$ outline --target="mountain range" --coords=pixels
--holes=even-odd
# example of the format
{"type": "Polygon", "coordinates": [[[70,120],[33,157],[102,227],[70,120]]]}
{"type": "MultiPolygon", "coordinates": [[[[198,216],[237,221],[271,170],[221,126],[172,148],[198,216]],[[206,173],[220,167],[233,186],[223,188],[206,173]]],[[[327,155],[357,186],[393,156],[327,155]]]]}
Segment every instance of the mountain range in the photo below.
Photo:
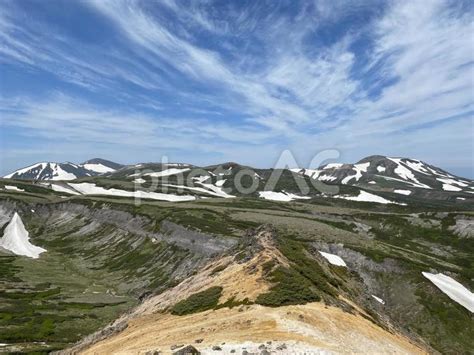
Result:
{"type": "Polygon", "coordinates": [[[13,172],[3,178],[19,180],[28,180],[49,182],[49,187],[58,191],[71,194],[102,194],[120,196],[129,196],[134,189],[144,198],[171,200],[191,200],[209,197],[255,196],[260,198],[286,201],[323,196],[366,202],[391,203],[406,204],[406,200],[442,200],[461,203],[474,198],[474,181],[453,175],[441,169],[416,159],[387,157],[375,155],[365,158],[354,164],[329,163],[314,169],[257,169],[232,163],[202,167],[181,163],[145,163],[130,165],[123,165],[102,159],[92,159],[81,164],[42,162],[13,172]],[[159,182],[153,190],[160,195],[144,191],[153,185],[152,178],[159,182]],[[237,183],[247,186],[253,185],[253,189],[236,189],[237,183]],[[173,198],[169,191],[182,197],[173,198]],[[308,186],[302,190],[301,184],[308,186]]]}

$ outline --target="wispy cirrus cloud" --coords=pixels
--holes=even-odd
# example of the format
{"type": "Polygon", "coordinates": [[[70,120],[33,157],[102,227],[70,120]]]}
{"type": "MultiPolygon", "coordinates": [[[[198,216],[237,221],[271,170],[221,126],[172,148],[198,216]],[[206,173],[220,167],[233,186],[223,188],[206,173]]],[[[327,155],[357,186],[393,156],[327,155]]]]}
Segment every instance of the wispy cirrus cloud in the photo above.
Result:
{"type": "Polygon", "coordinates": [[[4,99],[0,101],[2,120],[0,126],[4,128],[13,127],[20,127],[25,136],[66,141],[83,142],[87,144],[102,143],[127,147],[132,146],[136,147],[186,150],[192,148],[200,149],[204,151],[216,149],[224,145],[241,144],[250,140],[255,144],[262,144],[267,140],[272,138],[272,133],[264,130],[257,131],[252,127],[239,123],[232,125],[225,125],[202,119],[200,120],[185,118],[170,118],[162,117],[158,121],[153,116],[131,110],[127,111],[110,109],[91,105],[86,102],[59,93],[55,93],[46,99],[39,100],[27,98],[13,99],[4,99]]]}
{"type": "Polygon", "coordinates": [[[43,21],[32,12],[24,26],[15,25],[24,14],[11,2],[0,16],[0,61],[20,70],[43,71],[79,88],[82,98],[64,88],[63,95],[51,94],[55,87],[45,88],[46,96],[26,89],[15,110],[8,109],[2,116],[4,126],[18,127],[25,136],[33,131],[47,139],[65,139],[76,142],[102,142],[146,148],[175,149],[200,154],[215,152],[219,157],[234,156],[234,150],[246,152],[246,145],[265,145],[269,147],[262,155],[267,159],[277,148],[293,147],[303,155],[326,148],[338,148],[347,151],[346,158],[352,160],[371,153],[397,154],[403,147],[396,143],[407,136],[430,147],[412,148],[410,155],[446,165],[449,154],[439,152],[436,140],[425,137],[446,132],[443,148],[448,151],[464,151],[468,161],[474,162],[468,137],[472,132],[474,59],[472,16],[474,7],[468,2],[453,3],[446,1],[362,1],[351,7],[345,1],[296,1],[219,3],[169,0],[161,2],[123,0],[111,1],[88,1],[75,4],[93,24],[97,22],[109,32],[95,41],[88,41],[43,21]],[[469,126],[450,147],[448,143],[461,123],[469,126]],[[388,146],[381,137],[390,137],[388,146]]]}

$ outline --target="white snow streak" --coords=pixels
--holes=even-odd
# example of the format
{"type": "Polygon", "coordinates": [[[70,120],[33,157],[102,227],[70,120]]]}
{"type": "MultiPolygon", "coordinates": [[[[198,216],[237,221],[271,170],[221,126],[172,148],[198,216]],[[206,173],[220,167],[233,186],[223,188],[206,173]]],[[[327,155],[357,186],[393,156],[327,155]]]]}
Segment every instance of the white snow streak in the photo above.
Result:
{"type": "Polygon", "coordinates": [[[375,175],[378,177],[383,178],[389,180],[396,181],[411,185],[411,186],[416,187],[427,189],[433,189],[429,186],[421,183],[417,183],[401,179],[395,178],[389,176],[379,175],[375,175]]]}
{"type": "Polygon", "coordinates": [[[77,178],[77,176],[72,173],[70,173],[66,171],[59,166],[59,164],[50,164],[50,168],[51,167],[53,171],[52,176],[49,180],[73,180],[77,178]]]}
{"type": "Polygon", "coordinates": [[[149,173],[144,174],[144,176],[159,177],[163,177],[167,176],[176,175],[190,170],[190,168],[171,168],[159,172],[149,173]]]}
{"type": "Polygon", "coordinates": [[[129,191],[112,188],[108,189],[98,186],[92,183],[70,183],[69,185],[81,193],[87,195],[106,195],[126,197],[149,199],[168,201],[174,202],[195,200],[195,196],[185,195],[177,195],[161,193],[151,192],[147,192],[139,190],[133,191],[129,191]]]}
{"type": "Polygon", "coordinates": [[[449,191],[453,191],[457,192],[462,191],[462,189],[458,187],[448,184],[443,184],[442,188],[444,189],[442,190],[449,191]]]}
{"type": "Polygon", "coordinates": [[[134,181],[134,183],[141,184],[145,183],[146,181],[145,179],[141,178],[136,178],[134,181]]]}
{"type": "Polygon", "coordinates": [[[29,233],[25,228],[21,219],[19,215],[15,211],[15,214],[6,228],[3,236],[0,240],[0,246],[12,252],[17,255],[27,256],[33,258],[38,258],[40,254],[47,251],[47,250],[40,247],[34,245],[29,242],[29,233]]]}
{"type": "Polygon", "coordinates": [[[342,166],[344,164],[340,163],[330,163],[326,165],[323,168],[323,170],[334,168],[338,168],[342,166]]]}
{"type": "Polygon", "coordinates": [[[4,176],[4,178],[11,178],[16,174],[21,174],[27,172],[32,169],[41,167],[41,171],[46,167],[47,163],[37,163],[21,169],[17,170],[14,172],[10,174],[4,176]]]}
{"type": "Polygon", "coordinates": [[[319,251],[320,254],[330,263],[334,265],[339,266],[347,267],[347,266],[343,259],[337,255],[325,252],[319,251]]]}
{"type": "Polygon", "coordinates": [[[19,192],[23,192],[26,190],[17,187],[17,186],[6,185],[3,187],[7,190],[17,191],[19,192]]]}
{"type": "Polygon", "coordinates": [[[409,168],[418,172],[426,175],[430,175],[430,173],[428,169],[423,162],[419,161],[413,162],[408,160],[404,162],[409,168]]]}
{"type": "Polygon", "coordinates": [[[351,180],[355,178],[357,182],[362,176],[362,172],[367,172],[368,167],[370,166],[370,162],[366,162],[368,163],[355,164],[353,167],[356,172],[356,174],[354,175],[347,176],[342,180],[342,184],[346,184],[351,180]]]}
{"type": "Polygon", "coordinates": [[[382,304],[385,304],[385,301],[382,299],[374,295],[371,295],[375,300],[382,304]]]}
{"type": "Polygon", "coordinates": [[[224,181],[225,183],[225,180],[220,180],[214,185],[209,183],[197,182],[198,183],[207,189],[211,191],[216,195],[220,197],[227,198],[232,198],[236,197],[236,196],[228,194],[227,193],[223,191],[222,187],[220,187],[222,184],[218,186],[216,186],[220,181],[224,181]]]}
{"type": "Polygon", "coordinates": [[[52,191],[53,190],[57,192],[61,192],[70,194],[75,195],[79,195],[81,194],[74,190],[73,189],[56,184],[51,184],[52,191]]]}
{"type": "Polygon", "coordinates": [[[453,185],[457,185],[461,187],[468,187],[468,184],[465,183],[461,181],[448,178],[435,178],[439,181],[445,184],[453,185]]]}
{"type": "Polygon", "coordinates": [[[226,180],[227,179],[222,179],[224,180],[220,180],[216,181],[215,186],[220,187],[221,187],[225,184],[226,180]]]}
{"type": "Polygon", "coordinates": [[[455,280],[448,276],[441,273],[435,274],[430,273],[426,272],[422,272],[423,276],[430,280],[432,282],[444,293],[450,298],[470,311],[470,312],[474,313],[474,294],[461,284],[455,280]]]}
{"type": "Polygon", "coordinates": [[[394,190],[394,193],[405,195],[409,195],[413,192],[411,190],[407,190],[398,189],[394,190]]]}
{"type": "Polygon", "coordinates": [[[385,204],[390,204],[388,203],[396,204],[405,205],[403,204],[388,200],[380,196],[375,195],[361,190],[358,196],[351,196],[337,195],[332,197],[336,198],[340,198],[354,201],[365,202],[371,202],[385,204]]]}
{"type": "Polygon", "coordinates": [[[259,193],[259,197],[267,200],[278,201],[288,202],[297,199],[310,199],[310,197],[306,196],[300,196],[290,193],[284,192],[262,191],[260,192],[259,193]]]}
{"type": "Polygon", "coordinates": [[[115,169],[111,168],[99,163],[98,164],[94,164],[88,163],[90,164],[84,164],[83,166],[84,168],[95,172],[100,174],[105,173],[117,171],[115,169]]]}
{"type": "Polygon", "coordinates": [[[419,182],[415,177],[412,171],[405,167],[403,164],[402,160],[398,158],[387,158],[397,164],[397,166],[394,171],[397,175],[398,175],[404,180],[409,180],[415,183],[420,187],[430,188],[430,187],[426,185],[419,182]]]}

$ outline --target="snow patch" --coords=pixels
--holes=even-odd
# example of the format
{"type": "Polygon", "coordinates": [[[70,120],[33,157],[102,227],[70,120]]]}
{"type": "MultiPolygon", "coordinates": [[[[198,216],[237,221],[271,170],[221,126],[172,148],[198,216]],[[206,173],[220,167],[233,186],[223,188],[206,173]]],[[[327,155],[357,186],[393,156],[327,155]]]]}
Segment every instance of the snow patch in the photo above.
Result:
{"type": "Polygon", "coordinates": [[[322,181],[333,181],[337,179],[337,177],[329,175],[322,175],[318,177],[317,176],[317,180],[322,181]]]}
{"type": "Polygon", "coordinates": [[[326,165],[321,169],[325,170],[327,169],[338,168],[340,167],[344,164],[340,163],[330,163],[326,165]]]}
{"type": "Polygon", "coordinates": [[[444,293],[450,298],[467,309],[472,313],[474,313],[474,294],[461,284],[455,280],[448,276],[441,273],[435,274],[430,273],[426,272],[422,272],[423,276],[430,280],[434,284],[444,293]]]}
{"type": "Polygon", "coordinates": [[[215,186],[220,187],[222,187],[226,181],[226,179],[222,179],[224,180],[220,180],[216,181],[215,186]]]}
{"type": "Polygon", "coordinates": [[[382,304],[385,304],[385,301],[382,299],[374,295],[371,295],[375,300],[382,304]]]}
{"type": "Polygon", "coordinates": [[[407,160],[403,162],[410,168],[418,172],[426,175],[430,175],[430,173],[429,171],[423,162],[419,161],[413,161],[407,160]]]}
{"type": "Polygon", "coordinates": [[[347,267],[347,266],[343,259],[337,255],[325,252],[319,251],[319,252],[329,263],[334,265],[339,266],[347,267]]]}
{"type": "MultiPolygon", "coordinates": [[[[319,175],[323,172],[323,170],[311,169],[307,169],[292,168],[290,171],[308,176],[311,178],[316,179],[318,179],[319,175]]],[[[325,175],[328,176],[329,178],[329,175],[325,175]]],[[[335,177],[334,179],[336,179],[335,177]]]]}
{"type": "Polygon", "coordinates": [[[19,215],[15,212],[13,217],[5,229],[3,237],[0,240],[0,246],[12,252],[17,255],[25,256],[33,258],[38,258],[40,254],[47,251],[47,250],[40,247],[34,245],[29,242],[29,233],[25,228],[21,219],[19,215]]]}
{"type": "Polygon", "coordinates": [[[442,188],[444,189],[442,190],[449,191],[453,191],[457,192],[462,191],[462,189],[458,187],[448,184],[444,183],[446,184],[443,184],[442,188]]]}
{"type": "Polygon", "coordinates": [[[216,186],[220,181],[224,181],[225,183],[225,180],[220,180],[214,185],[209,183],[197,182],[201,185],[212,192],[219,197],[228,198],[232,198],[236,197],[236,196],[228,194],[224,191],[223,191],[222,187],[220,187],[223,183],[220,185],[216,186]]]}
{"type": "Polygon", "coordinates": [[[389,176],[379,175],[375,175],[378,177],[383,178],[389,180],[400,182],[407,184],[411,185],[410,186],[422,188],[427,189],[433,189],[429,186],[421,183],[416,183],[414,182],[401,179],[395,178],[389,176]]]}
{"type": "Polygon", "coordinates": [[[41,169],[37,176],[39,176],[39,173],[46,167],[47,163],[37,163],[21,169],[17,170],[10,174],[4,176],[4,178],[11,178],[16,174],[22,174],[34,169],[41,169]]]}
{"type": "Polygon", "coordinates": [[[284,192],[264,191],[260,191],[259,193],[259,197],[267,200],[278,201],[288,202],[297,199],[310,199],[310,197],[306,196],[300,196],[290,193],[284,192]]]}
{"type": "Polygon", "coordinates": [[[377,168],[376,168],[378,172],[385,172],[386,170],[386,168],[382,166],[377,166],[377,168]]]}
{"type": "Polygon", "coordinates": [[[353,167],[353,168],[356,172],[356,174],[355,175],[351,175],[346,177],[342,180],[342,184],[346,184],[351,180],[355,178],[357,182],[362,176],[362,172],[367,172],[368,167],[370,166],[370,162],[366,162],[368,163],[355,164],[353,167]]]}
{"type": "Polygon", "coordinates": [[[66,187],[56,184],[51,184],[51,188],[53,191],[66,193],[74,195],[80,195],[80,193],[70,188],[66,187]]]}
{"type": "Polygon", "coordinates": [[[405,195],[407,196],[411,194],[412,192],[411,190],[407,190],[397,189],[393,191],[395,192],[394,193],[405,195]]]}
{"type": "Polygon", "coordinates": [[[59,164],[53,163],[54,164],[50,164],[50,166],[53,171],[52,175],[50,179],[51,180],[73,180],[77,178],[77,176],[72,173],[70,173],[66,171],[59,166],[59,164]]]}
{"type": "Polygon", "coordinates": [[[465,183],[461,181],[448,178],[435,178],[439,181],[445,184],[452,185],[457,185],[461,187],[468,187],[468,184],[465,183]]]}
{"type": "Polygon", "coordinates": [[[117,171],[114,169],[99,163],[97,164],[93,164],[87,163],[89,164],[84,164],[83,166],[85,169],[93,171],[100,174],[105,173],[117,171]]]}
{"type": "Polygon", "coordinates": [[[6,185],[3,187],[7,190],[22,192],[25,192],[25,190],[17,187],[17,186],[6,185]]]}
{"type": "Polygon", "coordinates": [[[202,175],[202,176],[193,177],[192,179],[196,181],[198,183],[203,183],[209,179],[210,179],[210,176],[206,175],[202,175]]]}
{"type": "Polygon", "coordinates": [[[69,185],[76,190],[83,194],[88,195],[106,195],[137,198],[150,199],[166,201],[175,202],[196,200],[194,196],[186,195],[177,195],[161,193],[151,192],[147,192],[139,190],[133,191],[129,191],[112,188],[108,189],[98,186],[92,183],[70,183],[69,185]]]}
{"type": "Polygon", "coordinates": [[[361,190],[358,196],[352,196],[336,195],[332,197],[336,198],[340,198],[354,201],[365,202],[372,202],[376,203],[387,204],[391,203],[393,204],[406,205],[404,204],[403,204],[388,200],[380,196],[369,193],[365,191],[361,190]]]}
{"type": "Polygon", "coordinates": [[[430,187],[426,185],[419,182],[414,175],[412,171],[405,166],[403,164],[402,160],[398,158],[387,158],[397,164],[397,166],[394,171],[394,172],[404,180],[409,180],[422,187],[430,188],[430,187]]]}
{"type": "Polygon", "coordinates": [[[190,170],[190,168],[171,168],[159,172],[151,173],[147,173],[143,175],[145,176],[158,177],[162,177],[175,175],[183,173],[190,170]]]}

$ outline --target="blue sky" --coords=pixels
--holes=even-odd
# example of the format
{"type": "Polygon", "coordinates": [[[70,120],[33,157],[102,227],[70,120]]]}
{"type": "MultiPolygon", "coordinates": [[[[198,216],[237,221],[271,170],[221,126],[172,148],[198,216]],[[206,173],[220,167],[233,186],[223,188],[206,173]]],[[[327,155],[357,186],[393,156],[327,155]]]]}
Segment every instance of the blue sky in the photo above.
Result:
{"type": "Polygon", "coordinates": [[[473,2],[425,0],[417,1],[293,1],[172,1],[115,1],[97,0],[71,1],[3,1],[0,16],[0,174],[39,161],[82,161],[94,157],[101,157],[123,163],[159,161],[164,154],[171,160],[200,164],[234,161],[258,167],[272,167],[284,149],[289,149],[301,166],[306,166],[314,155],[325,149],[338,149],[341,154],[340,161],[354,162],[368,155],[377,154],[418,158],[463,176],[474,177],[474,123],[474,53],[473,2]]]}

